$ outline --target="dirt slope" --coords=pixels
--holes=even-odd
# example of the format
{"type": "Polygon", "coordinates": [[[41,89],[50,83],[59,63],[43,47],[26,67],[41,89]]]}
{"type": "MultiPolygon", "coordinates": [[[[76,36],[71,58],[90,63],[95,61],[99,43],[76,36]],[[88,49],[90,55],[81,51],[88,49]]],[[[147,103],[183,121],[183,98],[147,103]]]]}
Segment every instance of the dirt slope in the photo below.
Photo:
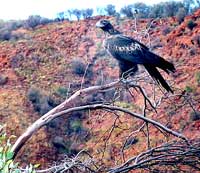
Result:
{"type": "MultiPolygon", "coordinates": [[[[0,119],[2,124],[6,123],[9,134],[13,134],[18,136],[33,122],[39,117],[28,100],[27,95],[28,89],[32,86],[40,88],[46,94],[53,94],[60,87],[66,87],[73,83],[81,83],[82,77],[72,73],[71,66],[71,62],[78,58],[87,64],[93,62],[94,77],[90,85],[97,83],[98,76],[104,71],[104,75],[117,79],[118,74],[116,64],[113,60],[107,57],[102,50],[102,41],[104,34],[95,28],[96,21],[104,17],[96,17],[82,21],[52,23],[45,26],[40,26],[33,31],[25,31],[26,37],[22,40],[11,42],[0,42],[0,75],[8,78],[7,84],[0,85],[0,119]],[[97,55],[100,51],[103,55],[101,56],[97,55]]],[[[183,90],[188,89],[191,96],[195,101],[195,109],[200,111],[200,105],[196,104],[200,98],[199,94],[200,78],[200,10],[185,18],[185,20],[180,26],[174,18],[156,20],[149,31],[151,43],[153,50],[175,64],[177,71],[174,75],[167,78],[173,81],[175,87],[183,90]],[[189,19],[195,22],[196,26],[191,30],[187,27],[189,19]],[[169,29],[169,33],[165,30],[169,29]]],[[[19,160],[23,163],[30,161],[33,163],[41,163],[44,167],[53,161],[57,156],[57,152],[50,141],[53,135],[49,129],[43,127],[22,150],[19,160]]],[[[166,103],[161,106],[157,116],[151,115],[154,118],[159,118],[160,122],[167,123],[169,116],[172,123],[172,128],[183,132],[187,137],[199,137],[200,120],[194,121],[189,120],[192,111],[190,107],[186,106],[178,110],[174,117],[175,108],[166,103]]],[[[113,115],[109,115],[105,120],[101,112],[94,112],[84,123],[87,128],[90,129],[93,137],[86,144],[77,146],[85,147],[95,151],[103,146],[103,139],[99,140],[100,136],[113,124],[113,115]]],[[[118,139],[125,139],[127,133],[119,129],[112,137],[109,143],[109,151],[106,156],[107,162],[118,158],[117,153],[121,144],[118,139]]],[[[121,31],[130,36],[136,37],[139,35],[134,30],[134,21],[129,19],[125,19],[118,21],[111,18],[111,20],[121,31]]],[[[131,128],[129,132],[137,127],[132,127],[136,120],[122,116],[121,120],[124,124],[121,128],[131,128]]],[[[139,141],[127,154],[137,154],[141,150],[137,148],[144,142],[144,134],[139,141]]],[[[150,20],[138,20],[137,30],[140,32],[144,30],[150,20]]],[[[123,106],[135,107],[129,104],[119,103],[123,106]]],[[[156,136],[158,132],[153,129],[152,136],[156,136]]],[[[143,102],[139,96],[135,103],[143,102]]],[[[149,44],[148,39],[143,39],[144,43],[149,44]]]]}

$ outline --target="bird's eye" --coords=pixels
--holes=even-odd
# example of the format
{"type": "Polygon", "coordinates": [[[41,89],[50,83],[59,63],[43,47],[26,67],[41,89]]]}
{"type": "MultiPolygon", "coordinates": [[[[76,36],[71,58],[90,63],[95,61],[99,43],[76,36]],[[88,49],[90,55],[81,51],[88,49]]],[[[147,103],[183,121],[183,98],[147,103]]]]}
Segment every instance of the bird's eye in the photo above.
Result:
{"type": "Polygon", "coordinates": [[[107,24],[107,21],[103,20],[102,22],[103,24],[107,24]]]}

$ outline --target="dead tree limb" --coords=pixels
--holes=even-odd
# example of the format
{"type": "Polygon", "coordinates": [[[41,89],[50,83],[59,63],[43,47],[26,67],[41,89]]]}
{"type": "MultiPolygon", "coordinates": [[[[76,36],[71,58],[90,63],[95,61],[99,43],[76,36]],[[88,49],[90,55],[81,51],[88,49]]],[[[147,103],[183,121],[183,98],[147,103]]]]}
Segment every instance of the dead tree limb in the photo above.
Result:
{"type": "Polygon", "coordinates": [[[70,112],[83,110],[90,109],[107,109],[115,111],[119,111],[130,115],[134,117],[142,120],[155,126],[160,129],[161,129],[170,134],[177,137],[182,139],[187,142],[188,142],[187,138],[181,134],[172,130],[161,124],[151,119],[144,117],[143,115],[132,112],[126,109],[115,106],[99,104],[96,104],[92,105],[88,105],[76,107],[73,107],[63,111],[61,111],[57,113],[50,113],[52,114],[47,113],[47,115],[42,116],[42,117],[32,124],[22,136],[21,135],[13,146],[11,151],[15,153],[15,156],[17,153],[26,142],[32,135],[32,134],[38,130],[43,126],[47,124],[54,119],[65,114],[72,113],[70,112]]]}
{"type": "MultiPolygon", "coordinates": [[[[141,120],[142,120],[147,123],[151,124],[159,129],[160,129],[172,135],[182,139],[186,141],[187,142],[188,140],[181,134],[172,130],[161,124],[140,114],[132,112],[126,109],[115,106],[101,104],[97,104],[81,106],[81,100],[86,96],[93,94],[93,93],[102,92],[108,89],[113,88],[120,87],[124,87],[124,86],[123,82],[119,81],[119,80],[105,85],[99,86],[94,86],[83,89],[81,89],[73,94],[70,98],[67,99],[62,103],[47,113],[37,120],[30,126],[28,128],[17,140],[13,146],[11,150],[14,154],[14,158],[22,147],[32,135],[42,127],[47,124],[54,119],[65,114],[72,113],[70,112],[91,109],[105,109],[113,111],[117,111],[125,113],[141,120]]],[[[149,103],[151,103],[145,93],[141,91],[141,92],[145,98],[149,103]]],[[[134,87],[134,85],[130,83],[130,87],[134,87]]],[[[136,87],[140,87],[137,84],[136,87]]],[[[152,104],[149,105],[153,106],[152,104]]],[[[128,85],[127,83],[126,86],[128,85]]]]}
{"type": "Polygon", "coordinates": [[[34,133],[43,126],[50,122],[50,121],[56,117],[58,117],[54,115],[58,115],[56,113],[60,112],[69,108],[71,108],[78,105],[76,103],[80,101],[84,97],[91,94],[96,92],[100,92],[110,88],[113,88],[121,85],[120,81],[116,81],[105,85],[99,86],[93,86],[88,88],[82,89],[81,89],[73,94],[72,96],[67,99],[62,103],[48,112],[40,118],[37,120],[30,126],[28,128],[17,140],[11,149],[13,153],[14,151],[14,158],[18,152],[21,148],[26,142],[33,134],[34,133]]]}
{"type": "MultiPolygon", "coordinates": [[[[157,169],[164,172],[167,172],[168,167],[166,166],[188,166],[193,169],[196,170],[200,171],[200,165],[199,161],[200,157],[200,142],[194,142],[196,141],[191,142],[194,143],[188,147],[188,146],[185,142],[181,141],[172,141],[150,149],[141,153],[138,155],[131,158],[121,165],[117,167],[113,168],[108,171],[110,173],[116,173],[127,172],[131,170],[140,169],[146,169],[151,166],[151,169],[157,169]]],[[[191,172],[194,172],[191,170],[190,168],[191,172]]]]}

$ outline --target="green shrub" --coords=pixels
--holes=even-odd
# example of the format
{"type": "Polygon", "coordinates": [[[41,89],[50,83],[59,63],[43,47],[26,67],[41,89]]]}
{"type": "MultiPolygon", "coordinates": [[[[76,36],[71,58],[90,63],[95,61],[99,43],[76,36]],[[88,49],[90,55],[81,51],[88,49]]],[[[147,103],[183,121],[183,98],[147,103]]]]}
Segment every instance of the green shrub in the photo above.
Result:
{"type": "Polygon", "coordinates": [[[87,79],[90,80],[92,79],[94,75],[93,70],[93,64],[89,64],[87,69],[86,72],[85,77],[89,78],[87,79]]]}
{"type": "Polygon", "coordinates": [[[52,106],[52,102],[53,100],[48,96],[42,96],[38,105],[40,115],[43,115],[50,111],[50,110],[54,108],[54,106],[52,106]]]}
{"type": "Polygon", "coordinates": [[[18,163],[14,162],[13,158],[14,154],[11,150],[12,146],[10,142],[10,139],[14,137],[12,136],[11,135],[8,139],[6,133],[3,126],[0,125],[0,173],[25,173],[23,172],[30,173],[35,173],[35,168],[39,166],[38,165],[32,166],[34,165],[26,166],[26,169],[22,171],[22,170],[18,165],[18,163]]]}
{"type": "Polygon", "coordinates": [[[191,112],[191,113],[190,117],[191,121],[195,121],[200,120],[200,112],[196,111],[198,112],[193,112],[195,111],[191,112]]]}
{"type": "Polygon", "coordinates": [[[193,20],[189,20],[187,24],[187,27],[191,30],[197,25],[194,21],[193,23],[193,20]]]}
{"type": "Polygon", "coordinates": [[[189,93],[193,92],[193,88],[187,85],[185,88],[185,91],[189,93]]]}
{"type": "Polygon", "coordinates": [[[38,15],[32,15],[28,17],[28,18],[24,23],[24,27],[27,28],[32,28],[32,29],[39,25],[44,25],[49,23],[52,22],[50,19],[42,17],[38,15]]]}
{"type": "Polygon", "coordinates": [[[38,103],[41,97],[41,95],[40,90],[32,87],[28,90],[28,99],[33,103],[38,103]]]}
{"type": "Polygon", "coordinates": [[[87,79],[92,79],[93,75],[93,64],[89,64],[88,66],[80,59],[76,59],[71,62],[72,73],[75,74],[80,75],[78,76],[83,76],[85,73],[85,77],[89,78],[87,79]]]}
{"type": "Polygon", "coordinates": [[[80,119],[77,119],[70,122],[70,130],[73,132],[77,133],[81,131],[82,129],[82,123],[80,119]]]}
{"type": "Polygon", "coordinates": [[[64,87],[59,87],[56,91],[57,94],[61,97],[66,97],[68,92],[68,88],[64,87]]]}
{"type": "Polygon", "coordinates": [[[196,73],[196,80],[198,85],[200,85],[200,71],[196,73]]]}
{"type": "Polygon", "coordinates": [[[76,74],[80,76],[83,76],[85,72],[86,68],[86,65],[84,64],[82,60],[78,59],[74,60],[71,62],[72,73],[76,74]]]}
{"type": "Polygon", "coordinates": [[[84,128],[82,124],[82,121],[85,117],[84,113],[77,111],[75,112],[74,112],[69,116],[66,126],[67,124],[67,131],[68,135],[75,134],[80,134],[83,130],[84,132],[84,128]]]}
{"type": "Polygon", "coordinates": [[[3,29],[0,30],[0,40],[5,41],[6,41],[10,40],[11,36],[11,31],[9,30],[7,30],[3,28],[3,29]]]}
{"type": "Polygon", "coordinates": [[[23,21],[21,20],[11,20],[9,21],[0,21],[0,40],[5,41],[5,40],[9,41],[7,40],[12,40],[14,41],[24,37],[24,34],[20,33],[15,33],[11,32],[14,31],[21,27],[22,27],[23,21]]]}

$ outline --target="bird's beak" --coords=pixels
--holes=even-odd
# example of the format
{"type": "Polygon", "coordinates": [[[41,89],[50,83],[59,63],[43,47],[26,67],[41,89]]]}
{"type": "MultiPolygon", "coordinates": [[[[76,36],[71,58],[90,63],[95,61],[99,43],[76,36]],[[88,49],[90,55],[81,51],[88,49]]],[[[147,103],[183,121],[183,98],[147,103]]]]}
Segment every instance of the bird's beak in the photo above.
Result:
{"type": "Polygon", "coordinates": [[[98,28],[102,28],[104,26],[99,20],[96,24],[97,29],[98,28]]]}

